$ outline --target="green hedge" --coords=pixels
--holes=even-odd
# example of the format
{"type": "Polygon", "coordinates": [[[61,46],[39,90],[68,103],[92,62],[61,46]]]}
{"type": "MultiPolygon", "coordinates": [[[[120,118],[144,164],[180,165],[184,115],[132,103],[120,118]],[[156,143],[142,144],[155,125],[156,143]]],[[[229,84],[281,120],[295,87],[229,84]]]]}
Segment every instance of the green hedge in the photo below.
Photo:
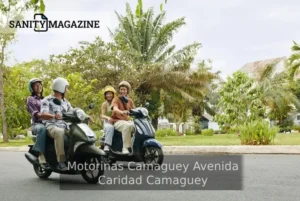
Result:
{"type": "Polygon", "coordinates": [[[201,131],[201,134],[204,136],[213,136],[214,134],[214,130],[212,129],[205,129],[201,131]]]}
{"type": "Polygon", "coordinates": [[[194,133],[191,129],[187,129],[185,133],[187,135],[195,135],[195,131],[194,133]]]}
{"type": "Polygon", "coordinates": [[[292,128],[292,129],[297,131],[300,132],[300,125],[294,125],[292,128]]]}
{"type": "Polygon", "coordinates": [[[170,128],[168,129],[158,129],[156,132],[156,137],[161,137],[172,136],[176,136],[178,135],[177,132],[170,128]]]}

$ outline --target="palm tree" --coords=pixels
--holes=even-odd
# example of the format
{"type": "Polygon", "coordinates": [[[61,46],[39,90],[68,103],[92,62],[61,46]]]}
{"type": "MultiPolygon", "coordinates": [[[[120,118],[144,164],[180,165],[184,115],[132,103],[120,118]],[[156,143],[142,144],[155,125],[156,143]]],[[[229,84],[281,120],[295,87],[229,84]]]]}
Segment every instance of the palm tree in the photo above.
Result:
{"type": "Polygon", "coordinates": [[[126,47],[128,51],[127,53],[134,58],[136,62],[147,63],[163,63],[168,62],[173,64],[176,62],[178,68],[184,67],[183,63],[190,64],[193,60],[197,50],[202,45],[196,42],[181,49],[174,53],[176,46],[174,45],[169,45],[173,37],[174,33],[178,31],[185,24],[184,17],[178,19],[168,23],[164,24],[163,23],[166,17],[166,13],[164,10],[156,16],[154,16],[153,8],[148,9],[146,12],[143,12],[142,1],[139,1],[136,10],[136,14],[134,15],[130,6],[127,2],[126,7],[126,15],[123,16],[116,12],[119,22],[119,27],[115,31],[115,33],[111,32],[111,34],[119,45],[127,46],[126,47]]]}
{"type": "Polygon", "coordinates": [[[290,67],[289,69],[289,73],[291,78],[294,78],[295,76],[298,72],[300,65],[300,45],[294,41],[293,42],[294,44],[291,49],[292,51],[292,53],[288,60],[289,67],[290,67]]]}
{"type": "MultiPolygon", "coordinates": [[[[180,99],[185,101],[192,102],[203,98],[206,88],[215,74],[208,71],[199,70],[199,66],[195,71],[191,71],[191,65],[198,50],[202,45],[196,42],[186,46],[179,50],[175,51],[176,46],[170,44],[174,34],[185,24],[183,17],[165,24],[166,12],[162,10],[158,15],[154,16],[153,8],[150,8],[144,12],[141,0],[139,0],[136,9],[135,15],[128,3],[126,6],[126,14],[123,16],[116,12],[119,22],[119,27],[111,34],[116,43],[131,60],[131,65],[134,72],[134,76],[125,77],[133,84],[135,91],[141,102],[151,99],[148,94],[160,94],[161,89],[170,96],[176,105],[180,99]]],[[[154,119],[158,119],[158,113],[153,109],[154,119]]],[[[159,101],[158,97],[155,101],[159,101]]]]}
{"type": "Polygon", "coordinates": [[[298,109],[300,108],[300,102],[295,94],[291,91],[290,86],[289,79],[288,81],[289,75],[286,73],[280,73],[274,74],[275,69],[275,65],[273,64],[267,66],[259,73],[257,81],[258,90],[260,94],[262,102],[270,111],[268,116],[276,119],[281,122],[287,117],[288,113],[292,112],[295,107],[298,109]]]}

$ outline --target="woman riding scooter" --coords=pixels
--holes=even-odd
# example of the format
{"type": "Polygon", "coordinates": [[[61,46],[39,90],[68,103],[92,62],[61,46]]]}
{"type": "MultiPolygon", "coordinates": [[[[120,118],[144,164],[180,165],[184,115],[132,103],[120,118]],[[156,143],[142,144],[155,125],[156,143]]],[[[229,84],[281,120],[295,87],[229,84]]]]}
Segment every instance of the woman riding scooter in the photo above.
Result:
{"type": "Polygon", "coordinates": [[[107,152],[112,144],[113,137],[114,133],[113,119],[111,118],[112,112],[112,105],[111,105],[113,98],[117,96],[117,94],[115,90],[112,86],[106,86],[104,90],[104,99],[106,100],[102,105],[101,113],[101,117],[104,121],[104,130],[105,142],[104,151],[107,152]]]}
{"type": "Polygon", "coordinates": [[[44,169],[49,169],[50,167],[46,160],[44,156],[47,133],[45,125],[42,122],[42,116],[40,112],[41,108],[41,102],[43,98],[42,92],[43,93],[42,81],[38,78],[34,78],[28,81],[28,89],[31,94],[32,95],[27,98],[27,110],[30,114],[31,116],[32,134],[37,136],[36,142],[33,148],[33,150],[39,152],[39,162],[44,169]]]}

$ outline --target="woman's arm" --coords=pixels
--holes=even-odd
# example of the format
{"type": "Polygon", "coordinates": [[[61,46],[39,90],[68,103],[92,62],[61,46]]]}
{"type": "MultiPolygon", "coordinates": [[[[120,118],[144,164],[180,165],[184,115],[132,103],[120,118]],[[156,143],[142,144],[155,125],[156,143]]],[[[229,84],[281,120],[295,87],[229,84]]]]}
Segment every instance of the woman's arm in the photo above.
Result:
{"type": "Polygon", "coordinates": [[[106,116],[106,112],[108,112],[106,110],[107,106],[106,108],[106,103],[105,101],[102,105],[101,109],[101,113],[100,117],[104,120],[109,120],[112,118],[108,116],[106,116]]]}

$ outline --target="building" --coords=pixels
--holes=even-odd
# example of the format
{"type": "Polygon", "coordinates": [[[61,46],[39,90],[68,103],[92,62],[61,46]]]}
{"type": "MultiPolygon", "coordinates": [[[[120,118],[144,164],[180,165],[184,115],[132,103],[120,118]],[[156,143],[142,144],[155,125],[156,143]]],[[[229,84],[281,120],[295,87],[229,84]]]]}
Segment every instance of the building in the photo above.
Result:
{"type": "Polygon", "coordinates": [[[239,71],[246,73],[250,77],[256,79],[257,79],[260,72],[264,70],[266,66],[273,64],[275,65],[275,68],[274,75],[281,72],[285,71],[286,67],[287,57],[279,57],[275,58],[256,61],[245,64],[239,71]]]}
{"type": "Polygon", "coordinates": [[[200,126],[201,130],[206,129],[213,129],[215,131],[219,131],[220,129],[220,128],[217,122],[213,121],[213,117],[210,115],[206,113],[204,113],[201,118],[200,121],[200,126]]]}

